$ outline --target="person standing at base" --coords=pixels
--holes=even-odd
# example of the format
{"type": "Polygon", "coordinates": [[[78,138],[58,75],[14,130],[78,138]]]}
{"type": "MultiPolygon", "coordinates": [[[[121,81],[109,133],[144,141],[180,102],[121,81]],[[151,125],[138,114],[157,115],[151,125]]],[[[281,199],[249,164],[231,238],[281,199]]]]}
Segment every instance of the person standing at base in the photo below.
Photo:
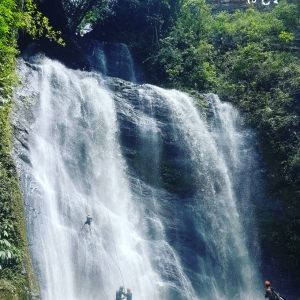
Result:
{"type": "Polygon", "coordinates": [[[271,286],[270,282],[269,281],[265,281],[265,287],[266,289],[265,298],[269,298],[269,300],[285,300],[285,298],[280,296],[279,293],[274,290],[271,286]]]}
{"type": "Polygon", "coordinates": [[[91,233],[91,227],[90,227],[92,219],[91,215],[89,214],[87,214],[86,218],[87,218],[81,229],[83,229],[86,224],[89,225],[90,231],[91,233]]]}
{"type": "Polygon", "coordinates": [[[132,300],[132,296],[131,289],[129,288],[127,288],[127,293],[125,294],[126,300],[132,300]]]}
{"type": "Polygon", "coordinates": [[[120,300],[125,299],[121,297],[124,295],[125,297],[124,289],[122,285],[119,289],[119,290],[116,291],[116,300],[120,300]]]}

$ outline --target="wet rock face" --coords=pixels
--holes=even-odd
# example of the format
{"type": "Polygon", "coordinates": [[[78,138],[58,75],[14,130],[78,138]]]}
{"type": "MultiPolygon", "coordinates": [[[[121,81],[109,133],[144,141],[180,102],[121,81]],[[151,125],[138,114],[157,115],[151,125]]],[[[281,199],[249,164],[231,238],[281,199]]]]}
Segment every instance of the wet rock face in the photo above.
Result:
{"type": "Polygon", "coordinates": [[[244,10],[250,7],[261,10],[268,10],[274,8],[276,4],[275,2],[279,2],[281,0],[227,0],[206,0],[206,3],[212,5],[212,11],[215,13],[226,10],[227,11],[231,13],[232,13],[236,10],[244,10]]]}
{"type": "Polygon", "coordinates": [[[122,146],[122,151],[124,156],[127,160],[128,164],[141,179],[149,184],[159,188],[163,188],[172,193],[185,197],[194,194],[197,189],[198,184],[195,178],[195,173],[193,169],[193,164],[184,146],[184,138],[178,131],[174,132],[171,110],[164,103],[164,99],[149,86],[143,85],[144,96],[137,85],[115,78],[108,78],[106,82],[107,86],[115,93],[114,98],[117,109],[118,120],[120,127],[120,142],[122,146]],[[152,118],[159,120],[159,124],[158,128],[151,130],[152,118]],[[140,111],[142,106],[142,113],[152,117],[144,121],[140,111]],[[144,99],[150,96],[153,97],[152,103],[146,105],[147,101],[144,99]],[[153,149],[153,142],[157,147],[157,151],[155,154],[148,149],[153,149]],[[160,164],[161,176],[157,176],[158,168],[156,164],[160,164]],[[159,131],[158,137],[154,143],[153,138],[159,131]],[[131,103],[129,107],[123,104],[127,102],[131,103]]]}

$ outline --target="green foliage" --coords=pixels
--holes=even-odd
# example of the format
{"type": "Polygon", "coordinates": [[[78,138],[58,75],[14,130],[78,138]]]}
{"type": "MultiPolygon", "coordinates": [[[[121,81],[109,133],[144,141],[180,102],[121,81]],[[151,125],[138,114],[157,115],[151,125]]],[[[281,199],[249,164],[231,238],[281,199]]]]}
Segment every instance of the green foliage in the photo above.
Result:
{"type": "Polygon", "coordinates": [[[19,20],[18,27],[25,29],[28,34],[34,39],[39,37],[44,36],[51,40],[55,41],[62,45],[66,45],[61,37],[57,37],[62,33],[59,31],[54,31],[52,26],[49,25],[49,19],[42,14],[42,13],[37,10],[37,5],[31,0],[26,0],[25,7],[26,9],[23,11],[18,13],[19,20]]]}
{"type": "MultiPolygon", "coordinates": [[[[1,223],[2,231],[0,235],[0,270],[4,267],[16,264],[16,263],[20,262],[21,256],[21,251],[11,243],[14,241],[14,227],[11,221],[9,220],[5,220],[5,221],[1,223]]],[[[4,203],[4,205],[7,204],[8,203],[4,203]]]]}
{"type": "Polygon", "coordinates": [[[13,25],[14,17],[12,12],[16,5],[15,5],[14,1],[10,0],[3,0],[3,1],[0,6],[0,39],[1,43],[0,46],[2,51],[4,49],[3,48],[7,42],[9,37],[10,27],[13,25]]]}
{"type": "Polygon", "coordinates": [[[166,77],[169,81],[169,85],[180,87],[185,87],[195,89],[204,88],[209,89],[213,84],[216,69],[212,60],[213,54],[212,55],[213,47],[211,43],[212,27],[212,18],[209,7],[206,5],[204,0],[195,0],[191,1],[182,1],[179,16],[169,36],[160,41],[159,50],[154,57],[154,61],[155,69],[163,71],[156,76],[160,79],[166,77]]]}
{"type": "Polygon", "coordinates": [[[278,38],[284,40],[286,42],[288,42],[293,41],[294,37],[292,33],[287,33],[286,31],[283,31],[279,34],[278,38]]]}
{"type": "Polygon", "coordinates": [[[13,74],[14,67],[14,63],[15,55],[17,54],[15,36],[15,32],[16,28],[15,23],[17,22],[15,16],[13,12],[16,8],[16,3],[12,0],[4,0],[0,5],[0,108],[5,102],[9,101],[12,90],[12,83],[15,78],[13,74]]]}

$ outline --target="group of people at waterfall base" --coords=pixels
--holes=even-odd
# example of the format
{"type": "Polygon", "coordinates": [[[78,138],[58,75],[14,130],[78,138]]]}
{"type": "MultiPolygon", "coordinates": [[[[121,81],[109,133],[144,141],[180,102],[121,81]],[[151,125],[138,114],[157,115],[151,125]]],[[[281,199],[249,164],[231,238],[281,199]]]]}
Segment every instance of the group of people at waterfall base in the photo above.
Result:
{"type": "Polygon", "coordinates": [[[131,289],[129,288],[127,288],[127,293],[124,293],[124,289],[122,285],[117,292],[116,290],[116,300],[121,300],[126,298],[126,300],[132,300],[132,296],[131,289]]]}
{"type": "MultiPolygon", "coordinates": [[[[129,288],[127,288],[127,293],[124,293],[124,289],[122,285],[117,292],[116,290],[116,300],[121,300],[126,298],[126,300],[132,300],[132,296],[131,289],[129,288]]],[[[88,225],[91,232],[91,223],[92,219],[93,219],[89,213],[86,216],[86,220],[81,229],[83,229],[85,225],[88,225]]]]}
{"type": "MultiPolygon", "coordinates": [[[[285,297],[281,295],[272,288],[270,283],[269,281],[265,281],[265,287],[266,289],[265,298],[269,298],[269,300],[287,300],[285,297]]],[[[117,292],[116,290],[116,300],[121,300],[126,298],[126,300],[132,300],[132,296],[131,289],[129,288],[127,288],[127,293],[124,293],[124,289],[122,285],[117,292]]],[[[90,214],[87,214],[85,223],[83,225],[81,229],[83,229],[85,225],[89,225],[90,230],[91,232],[91,224],[92,218],[90,214]]]]}

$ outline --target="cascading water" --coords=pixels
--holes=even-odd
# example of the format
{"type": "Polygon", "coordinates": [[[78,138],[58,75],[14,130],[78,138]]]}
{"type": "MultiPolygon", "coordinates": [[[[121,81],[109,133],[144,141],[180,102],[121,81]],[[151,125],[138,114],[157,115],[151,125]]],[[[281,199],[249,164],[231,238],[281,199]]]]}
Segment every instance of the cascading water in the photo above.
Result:
{"type": "Polygon", "coordinates": [[[99,74],[69,70],[59,63],[45,58],[35,57],[31,64],[20,62],[19,72],[27,81],[17,93],[13,124],[16,129],[14,145],[15,157],[19,171],[24,200],[30,252],[43,300],[108,299],[113,299],[116,289],[123,284],[132,288],[134,299],[241,299],[254,299],[259,290],[257,266],[253,261],[256,253],[256,231],[247,232],[252,226],[252,208],[251,199],[256,196],[259,188],[253,134],[242,126],[238,113],[231,105],[223,103],[214,95],[208,95],[209,113],[200,113],[193,100],[185,94],[174,90],[166,90],[148,85],[137,85],[117,79],[106,78],[99,74]],[[86,213],[92,213],[91,234],[87,225],[82,229],[86,213]]]}

